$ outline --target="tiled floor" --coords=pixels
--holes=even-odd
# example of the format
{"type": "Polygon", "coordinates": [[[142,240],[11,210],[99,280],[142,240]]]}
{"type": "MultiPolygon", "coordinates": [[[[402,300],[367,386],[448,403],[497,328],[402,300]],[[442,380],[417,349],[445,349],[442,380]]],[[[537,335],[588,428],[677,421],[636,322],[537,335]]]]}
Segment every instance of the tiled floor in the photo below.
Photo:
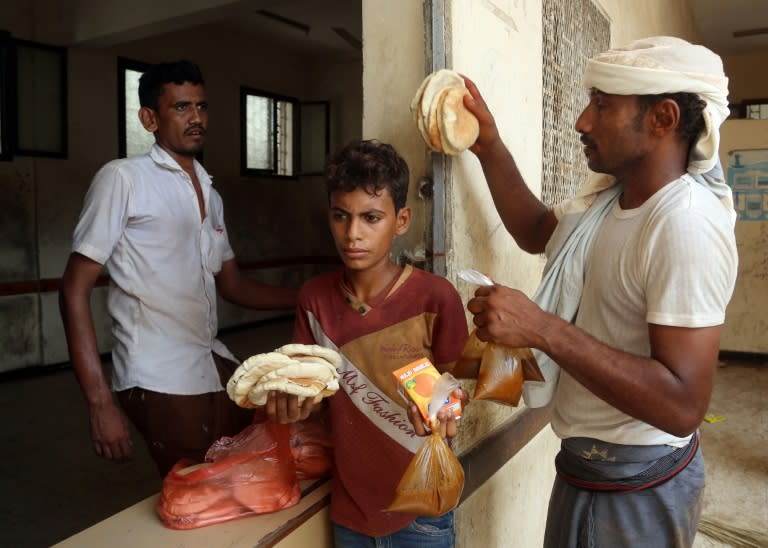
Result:
{"type": "MultiPolygon", "coordinates": [[[[703,514],[722,520],[733,526],[748,529],[758,529],[768,533],[768,404],[768,358],[762,361],[737,362],[733,360],[723,361],[717,371],[716,384],[709,408],[712,422],[704,422],[701,427],[703,451],[707,469],[707,484],[703,514]]],[[[711,548],[729,545],[716,542],[704,535],[698,535],[694,547],[699,548],[711,548]]]]}
{"type": "MultiPolygon", "coordinates": [[[[90,448],[86,409],[73,374],[67,368],[44,374],[0,382],[0,406],[4,411],[0,452],[0,546],[19,547],[45,547],[59,541],[156,492],[161,483],[140,441],[136,439],[134,461],[116,465],[94,456],[90,448]]],[[[768,362],[763,363],[730,361],[718,370],[717,383],[709,411],[724,420],[702,424],[702,443],[708,471],[708,481],[704,513],[744,527],[765,528],[768,523],[768,395],[768,362]]],[[[237,355],[243,356],[272,349],[289,341],[291,324],[285,321],[224,334],[222,338],[237,355]]],[[[726,546],[699,534],[695,548],[712,548],[726,546]]]]}

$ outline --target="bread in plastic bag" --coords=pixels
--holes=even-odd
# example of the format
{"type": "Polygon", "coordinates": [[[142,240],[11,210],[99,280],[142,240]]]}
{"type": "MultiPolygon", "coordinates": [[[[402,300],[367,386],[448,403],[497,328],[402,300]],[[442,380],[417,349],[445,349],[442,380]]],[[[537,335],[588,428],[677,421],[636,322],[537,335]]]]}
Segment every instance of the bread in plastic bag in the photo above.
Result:
{"type": "Polygon", "coordinates": [[[434,425],[431,433],[416,453],[406,469],[396,489],[395,496],[387,511],[408,513],[423,516],[440,516],[452,510],[458,505],[464,485],[464,471],[456,456],[441,435],[437,426],[436,415],[440,402],[445,401],[449,394],[460,385],[453,376],[445,372],[437,382],[430,404],[430,409],[435,409],[430,416],[430,424],[434,425]]]}
{"type": "Polygon", "coordinates": [[[330,426],[327,415],[327,408],[314,412],[305,420],[295,422],[290,424],[290,444],[296,470],[296,475],[299,480],[323,478],[331,474],[333,463],[333,447],[331,439],[330,426]]]}
{"type": "Polygon", "coordinates": [[[196,463],[188,459],[180,460],[165,477],[156,509],[165,526],[174,529],[193,529],[244,517],[281,510],[297,504],[301,496],[289,444],[288,426],[267,422],[250,425],[234,437],[224,437],[213,444],[206,454],[206,462],[196,463]]]}

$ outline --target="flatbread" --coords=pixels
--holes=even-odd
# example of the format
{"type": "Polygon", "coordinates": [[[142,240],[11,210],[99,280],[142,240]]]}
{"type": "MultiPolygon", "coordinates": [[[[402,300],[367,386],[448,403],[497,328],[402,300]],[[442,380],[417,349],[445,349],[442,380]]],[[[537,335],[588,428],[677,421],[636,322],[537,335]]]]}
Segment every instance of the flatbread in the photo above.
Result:
{"type": "Polygon", "coordinates": [[[454,86],[465,87],[464,81],[459,74],[452,70],[448,69],[442,69],[433,73],[425,86],[420,103],[421,112],[426,124],[429,120],[430,109],[434,100],[440,92],[445,88],[454,86]]]}
{"type": "Polygon", "coordinates": [[[303,397],[313,397],[317,396],[326,388],[326,384],[321,381],[303,378],[297,379],[291,379],[283,377],[272,379],[266,379],[256,384],[251,390],[248,395],[248,400],[253,404],[257,406],[262,406],[266,404],[268,393],[273,390],[303,397]]]}
{"type": "Polygon", "coordinates": [[[227,391],[230,398],[238,405],[242,407],[251,408],[248,398],[248,393],[253,386],[264,374],[288,365],[298,364],[298,362],[281,353],[275,352],[269,352],[252,356],[243,362],[235,371],[227,384],[227,391]]]}
{"type": "Polygon", "coordinates": [[[424,121],[424,117],[421,111],[421,102],[424,90],[434,73],[429,75],[423,80],[411,102],[410,108],[413,119],[417,126],[418,130],[425,142],[429,141],[428,133],[427,133],[424,121]]]}
{"type": "Polygon", "coordinates": [[[340,368],[342,364],[342,360],[338,353],[332,349],[315,344],[309,345],[305,344],[291,343],[283,346],[275,350],[275,351],[286,355],[295,359],[300,359],[301,356],[316,356],[324,359],[331,363],[336,369],[340,368]]]}
{"type": "Polygon", "coordinates": [[[297,362],[297,363],[285,366],[267,373],[263,375],[257,384],[268,380],[279,378],[311,378],[326,384],[334,379],[338,378],[338,374],[331,364],[327,362],[323,363],[303,363],[297,362]]]}
{"type": "Polygon", "coordinates": [[[438,152],[444,152],[438,122],[440,115],[438,111],[442,98],[450,88],[443,88],[433,100],[429,111],[429,115],[427,120],[427,124],[429,139],[429,147],[438,152]]]}
{"type": "Polygon", "coordinates": [[[452,87],[440,95],[437,121],[442,147],[447,154],[454,155],[459,154],[474,144],[479,134],[479,123],[475,116],[464,107],[463,98],[469,92],[463,87],[452,87]]]}

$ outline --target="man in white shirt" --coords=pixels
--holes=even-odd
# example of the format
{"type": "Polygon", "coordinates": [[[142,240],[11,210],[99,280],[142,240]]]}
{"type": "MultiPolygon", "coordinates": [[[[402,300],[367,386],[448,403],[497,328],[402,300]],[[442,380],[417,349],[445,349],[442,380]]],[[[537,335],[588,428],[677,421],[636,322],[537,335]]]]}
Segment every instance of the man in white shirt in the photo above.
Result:
{"type": "Polygon", "coordinates": [[[228,241],[222,202],[204,168],[194,158],[203,150],[208,122],[208,106],[202,74],[195,64],[185,61],[153,65],[140,77],[140,122],[157,140],[148,154],[109,162],[94,177],[74,234],[72,251],[64,274],[60,302],[71,361],[89,407],[92,440],[96,453],[107,459],[122,460],[132,457],[132,444],[125,417],[126,413],[142,434],[162,476],[182,457],[201,461],[210,444],[223,435],[233,435],[247,425],[252,416],[230,401],[223,387],[236,365],[234,357],[217,338],[216,291],[226,300],[244,306],[261,309],[293,309],[297,290],[260,285],[241,274],[228,241]],[[114,400],[99,358],[89,302],[91,291],[105,265],[110,275],[108,302],[114,340],[112,386],[123,409],[114,400]]]}
{"type": "Polygon", "coordinates": [[[543,287],[555,277],[556,282],[530,300],[521,292],[498,285],[479,289],[468,305],[480,339],[515,347],[532,347],[544,361],[551,360],[559,367],[551,426],[563,442],[556,460],[557,475],[550,502],[544,546],[691,546],[700,516],[704,471],[696,431],[706,411],[713,384],[725,311],[736,281],[737,261],[732,200],[718,163],[718,127],[727,115],[727,82],[719,57],[705,48],[672,37],[652,37],[601,54],[589,61],[584,80],[591,98],[576,123],[593,176],[578,197],[551,210],[530,192],[498,133],[492,116],[472,81],[464,104],[480,119],[480,135],[472,150],[480,161],[500,216],[522,250],[548,254],[543,287]],[[572,268],[578,258],[580,265],[565,282],[557,281],[558,272],[572,268]]]}

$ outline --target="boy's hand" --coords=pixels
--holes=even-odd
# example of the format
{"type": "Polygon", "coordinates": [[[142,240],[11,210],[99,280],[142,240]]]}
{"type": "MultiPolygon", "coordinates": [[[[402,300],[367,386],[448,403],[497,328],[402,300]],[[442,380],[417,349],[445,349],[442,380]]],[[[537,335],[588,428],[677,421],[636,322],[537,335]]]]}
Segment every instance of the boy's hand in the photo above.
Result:
{"type": "Polygon", "coordinates": [[[279,391],[270,391],[268,394],[265,409],[270,420],[283,424],[291,423],[306,419],[311,413],[316,405],[311,397],[307,398],[299,405],[299,396],[279,391]]]}
{"type": "MultiPolygon", "coordinates": [[[[442,408],[437,412],[437,418],[440,423],[440,435],[444,438],[451,439],[457,435],[458,429],[456,419],[452,411],[442,408]]],[[[408,407],[408,416],[414,428],[415,433],[420,436],[430,435],[431,431],[424,422],[416,405],[412,403],[408,407]]],[[[462,409],[469,403],[469,394],[461,388],[457,388],[453,393],[454,396],[461,400],[462,409]]]]}

